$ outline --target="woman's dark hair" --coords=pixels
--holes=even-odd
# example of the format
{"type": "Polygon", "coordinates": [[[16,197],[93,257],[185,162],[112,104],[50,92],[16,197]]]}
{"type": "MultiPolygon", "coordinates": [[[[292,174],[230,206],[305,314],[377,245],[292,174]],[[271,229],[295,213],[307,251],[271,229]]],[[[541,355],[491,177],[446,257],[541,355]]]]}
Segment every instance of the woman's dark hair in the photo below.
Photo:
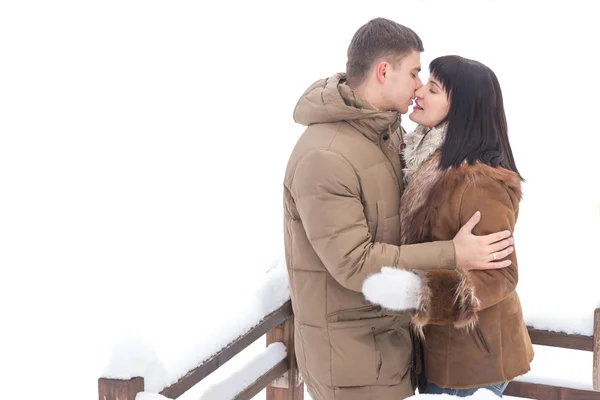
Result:
{"type": "Polygon", "coordinates": [[[507,122],[503,102],[502,92],[497,78],[493,71],[482,63],[457,56],[445,56],[434,59],[429,66],[431,75],[442,84],[449,97],[450,105],[448,114],[443,122],[448,122],[446,137],[441,152],[441,168],[459,167],[464,161],[473,164],[478,161],[493,167],[501,167],[515,172],[523,179],[517,169],[509,142],[507,122]]]}

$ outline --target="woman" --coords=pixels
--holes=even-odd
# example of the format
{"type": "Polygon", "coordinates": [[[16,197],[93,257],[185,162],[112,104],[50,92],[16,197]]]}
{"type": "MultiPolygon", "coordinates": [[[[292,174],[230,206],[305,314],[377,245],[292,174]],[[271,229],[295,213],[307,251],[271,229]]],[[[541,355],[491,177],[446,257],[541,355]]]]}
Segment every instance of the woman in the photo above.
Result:
{"type": "MultiPolygon", "coordinates": [[[[405,179],[408,185],[401,202],[401,230],[402,244],[452,239],[467,219],[477,211],[481,212],[481,221],[473,231],[477,236],[506,229],[513,232],[518,215],[522,179],[517,169],[510,146],[501,90],[495,74],[483,64],[457,56],[435,58],[430,65],[430,80],[417,91],[411,119],[420,126],[405,137],[405,147],[403,151],[405,179]]],[[[484,387],[501,396],[510,380],[529,371],[533,352],[516,290],[518,274],[516,253],[511,250],[492,254],[493,259],[508,257],[512,264],[507,268],[487,271],[433,271],[419,274],[420,279],[414,279],[414,272],[388,268],[366,280],[362,291],[369,300],[395,310],[416,308],[412,323],[424,343],[415,350],[422,350],[427,381],[424,393],[447,393],[465,397],[484,387]]]]}

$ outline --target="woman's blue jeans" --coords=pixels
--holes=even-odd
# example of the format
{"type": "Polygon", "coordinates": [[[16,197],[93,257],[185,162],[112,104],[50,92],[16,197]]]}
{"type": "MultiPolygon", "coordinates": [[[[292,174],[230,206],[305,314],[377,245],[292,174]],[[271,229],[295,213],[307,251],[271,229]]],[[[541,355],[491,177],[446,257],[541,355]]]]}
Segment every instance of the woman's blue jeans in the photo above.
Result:
{"type": "Polygon", "coordinates": [[[422,393],[431,394],[449,394],[454,395],[460,397],[464,397],[469,396],[473,394],[478,390],[483,388],[488,389],[501,398],[504,391],[508,385],[508,382],[505,382],[493,385],[481,387],[466,389],[462,389],[442,388],[428,381],[425,391],[422,393]]]}

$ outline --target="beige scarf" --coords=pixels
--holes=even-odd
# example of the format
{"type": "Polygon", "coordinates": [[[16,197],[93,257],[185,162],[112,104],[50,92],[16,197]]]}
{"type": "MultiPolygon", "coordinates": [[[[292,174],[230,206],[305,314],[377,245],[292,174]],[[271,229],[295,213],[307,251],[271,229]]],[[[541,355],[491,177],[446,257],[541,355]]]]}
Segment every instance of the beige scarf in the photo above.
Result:
{"type": "Polygon", "coordinates": [[[405,167],[403,171],[405,185],[410,183],[413,175],[422,163],[426,160],[441,147],[445,139],[447,128],[447,122],[440,125],[432,128],[419,125],[414,131],[409,133],[404,136],[404,142],[406,146],[402,152],[402,156],[405,163],[405,167]]]}

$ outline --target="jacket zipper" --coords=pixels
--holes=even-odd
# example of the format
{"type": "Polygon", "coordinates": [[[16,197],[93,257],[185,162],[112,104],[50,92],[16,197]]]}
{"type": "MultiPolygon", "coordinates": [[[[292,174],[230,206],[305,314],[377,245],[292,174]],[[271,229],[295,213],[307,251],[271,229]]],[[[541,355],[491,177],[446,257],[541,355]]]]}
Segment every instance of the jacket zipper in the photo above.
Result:
{"type": "MultiPolygon", "coordinates": [[[[379,135],[378,147],[390,164],[396,179],[397,187],[400,188],[402,187],[402,182],[395,169],[393,163],[387,154],[383,149],[383,135],[379,135]]],[[[401,144],[403,144],[404,140],[402,132],[402,127],[403,126],[399,125],[401,141],[401,144]]],[[[349,125],[355,130],[362,134],[362,132],[357,128],[350,124],[349,125]]],[[[400,154],[398,154],[400,161],[400,165],[402,169],[402,163],[400,154]]],[[[400,122],[400,114],[397,114],[397,121],[400,122]]],[[[388,127],[389,132],[391,132],[391,124],[388,127]]],[[[391,135],[387,134],[389,135],[391,139],[391,135]]]]}
{"type": "MultiPolygon", "coordinates": [[[[391,167],[397,182],[397,186],[401,188],[401,181],[394,167],[393,163],[386,152],[383,147],[384,145],[383,137],[385,134],[383,135],[379,135],[379,148],[390,164],[391,167]]],[[[402,133],[400,134],[401,138],[401,143],[403,143],[403,137],[402,133]]],[[[392,125],[388,126],[388,129],[391,133],[391,126],[392,125]]],[[[402,132],[402,130],[401,126],[399,126],[400,132],[402,132]]],[[[387,134],[389,137],[391,141],[391,134],[387,134]]],[[[401,157],[400,153],[397,157],[401,157]]]]}

